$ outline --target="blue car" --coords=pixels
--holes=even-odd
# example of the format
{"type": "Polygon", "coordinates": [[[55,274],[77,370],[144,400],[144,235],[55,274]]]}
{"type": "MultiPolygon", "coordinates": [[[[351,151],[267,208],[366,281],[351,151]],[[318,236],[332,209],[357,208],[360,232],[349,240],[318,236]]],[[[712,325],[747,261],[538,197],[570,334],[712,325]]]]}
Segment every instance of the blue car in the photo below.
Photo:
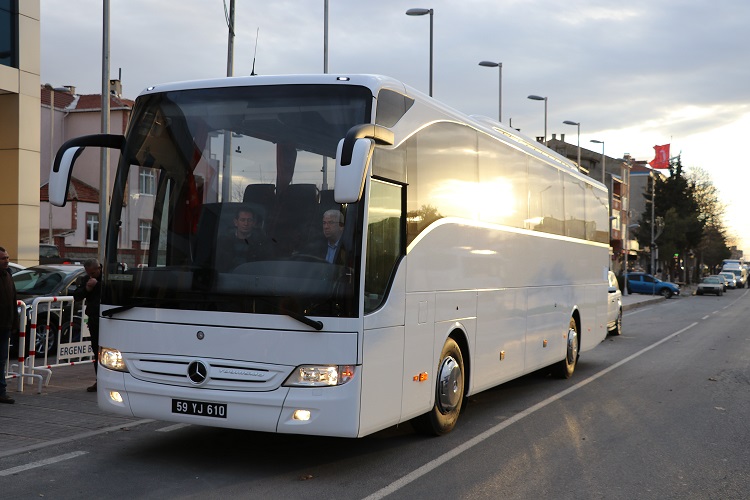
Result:
{"type": "Polygon", "coordinates": [[[630,293],[650,294],[655,295],[661,295],[668,299],[675,295],[680,295],[680,290],[679,285],[669,282],[662,281],[649,274],[637,272],[633,273],[628,273],[627,278],[628,289],[630,293]]]}

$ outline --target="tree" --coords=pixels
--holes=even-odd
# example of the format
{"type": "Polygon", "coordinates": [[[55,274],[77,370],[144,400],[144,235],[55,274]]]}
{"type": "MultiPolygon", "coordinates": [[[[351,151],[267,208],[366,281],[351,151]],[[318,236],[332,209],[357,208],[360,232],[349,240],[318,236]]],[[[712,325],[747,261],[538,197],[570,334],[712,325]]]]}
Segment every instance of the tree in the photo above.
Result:
{"type": "Polygon", "coordinates": [[[724,225],[723,219],[725,212],[725,205],[721,203],[718,190],[713,184],[707,172],[699,167],[692,167],[687,174],[695,186],[695,197],[698,204],[702,219],[705,224],[702,238],[696,250],[699,263],[713,268],[721,264],[722,260],[731,257],[731,251],[728,246],[728,241],[727,231],[724,225]]]}
{"type": "MultiPolygon", "coordinates": [[[[700,206],[695,196],[696,188],[695,182],[685,176],[679,155],[670,161],[669,176],[663,179],[655,176],[651,189],[655,189],[654,215],[655,219],[662,218],[664,230],[655,243],[658,245],[661,264],[673,277],[682,277],[681,261],[700,245],[707,219],[701,216],[700,206]]],[[[649,247],[651,240],[651,209],[652,197],[650,189],[644,196],[646,197],[646,208],[641,217],[640,226],[636,231],[636,236],[641,247],[649,247]]]]}

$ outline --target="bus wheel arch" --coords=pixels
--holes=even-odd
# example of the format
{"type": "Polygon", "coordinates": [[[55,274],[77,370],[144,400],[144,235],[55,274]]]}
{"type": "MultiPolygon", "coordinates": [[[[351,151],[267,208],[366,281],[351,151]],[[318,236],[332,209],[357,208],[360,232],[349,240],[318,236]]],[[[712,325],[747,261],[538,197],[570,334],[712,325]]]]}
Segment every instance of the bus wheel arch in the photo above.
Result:
{"type": "Polygon", "coordinates": [[[468,343],[463,332],[455,330],[446,340],[441,351],[434,380],[435,400],[433,406],[430,411],[412,420],[412,424],[417,431],[421,433],[436,436],[447,434],[454,428],[466,400],[468,373],[468,343]]]}

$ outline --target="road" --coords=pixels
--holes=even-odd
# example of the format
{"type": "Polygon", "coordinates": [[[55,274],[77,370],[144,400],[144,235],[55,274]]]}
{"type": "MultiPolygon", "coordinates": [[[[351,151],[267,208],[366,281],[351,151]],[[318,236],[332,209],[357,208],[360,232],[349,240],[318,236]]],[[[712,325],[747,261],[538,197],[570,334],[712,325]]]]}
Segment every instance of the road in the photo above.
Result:
{"type": "Polygon", "coordinates": [[[556,380],[540,372],[471,397],[455,431],[446,436],[431,439],[415,434],[407,424],[359,440],[273,435],[148,421],[119,429],[63,440],[23,453],[0,457],[0,483],[3,498],[324,498],[413,499],[418,498],[515,499],[545,498],[566,499],[744,499],[750,497],[750,424],[750,334],[747,329],[750,291],[737,290],[720,297],[679,297],[625,313],[623,335],[606,339],[598,348],[583,355],[572,380],[556,380]]]}

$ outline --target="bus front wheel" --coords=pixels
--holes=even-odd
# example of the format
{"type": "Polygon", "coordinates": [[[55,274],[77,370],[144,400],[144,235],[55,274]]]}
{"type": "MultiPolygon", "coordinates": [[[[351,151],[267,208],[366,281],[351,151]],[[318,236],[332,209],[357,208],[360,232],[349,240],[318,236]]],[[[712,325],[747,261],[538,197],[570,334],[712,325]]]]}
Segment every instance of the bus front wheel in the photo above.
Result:
{"type": "Polygon", "coordinates": [[[442,350],[436,376],[436,385],[435,402],[431,411],[417,418],[412,421],[416,430],[423,433],[439,436],[450,432],[455,426],[464,401],[464,364],[461,350],[457,343],[452,338],[448,338],[442,350]]]}

